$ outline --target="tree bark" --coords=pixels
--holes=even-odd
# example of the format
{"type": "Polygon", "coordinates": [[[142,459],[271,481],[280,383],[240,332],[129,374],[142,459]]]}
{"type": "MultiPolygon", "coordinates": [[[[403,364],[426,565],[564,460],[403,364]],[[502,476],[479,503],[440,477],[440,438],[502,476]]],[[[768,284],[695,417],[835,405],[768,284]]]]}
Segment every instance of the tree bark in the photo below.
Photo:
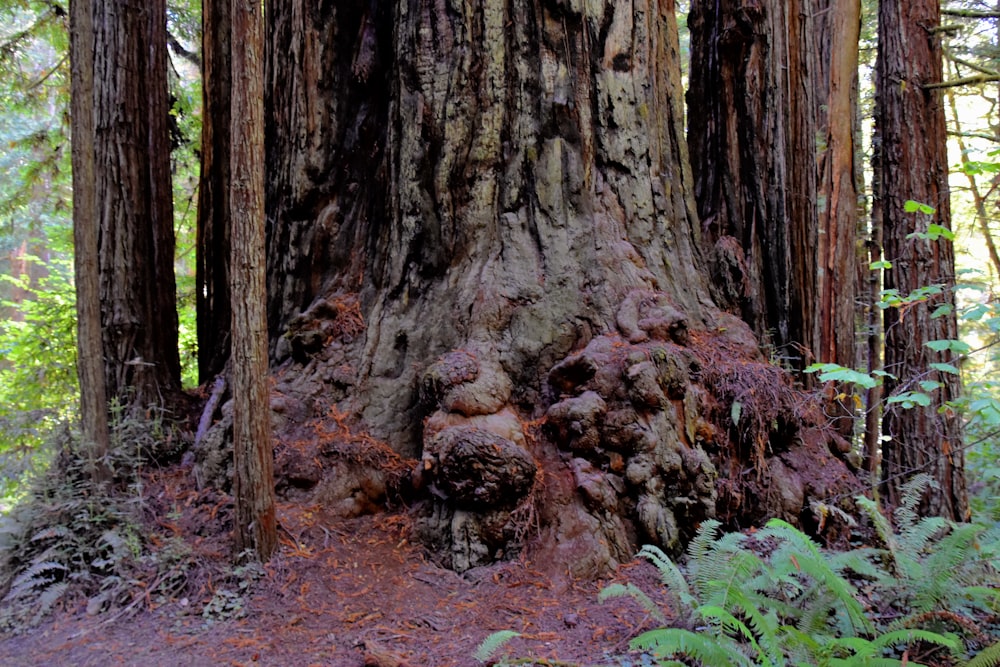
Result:
{"type": "Polygon", "coordinates": [[[231,40],[230,0],[205,0],[203,7],[202,53],[203,111],[201,146],[202,155],[198,207],[196,286],[199,382],[204,383],[222,372],[230,355],[231,305],[229,289],[230,225],[231,212],[229,204],[230,158],[231,40]]]}
{"type": "Polygon", "coordinates": [[[948,241],[913,238],[913,232],[925,232],[931,223],[950,228],[946,129],[942,90],[932,87],[943,79],[940,35],[933,30],[941,23],[938,0],[882,0],[879,9],[879,47],[876,71],[876,141],[881,151],[876,173],[881,201],[876,204],[881,216],[885,258],[893,263],[885,274],[885,288],[898,290],[903,297],[920,288],[935,285],[944,287],[941,295],[903,307],[885,309],[885,369],[894,375],[886,380],[886,397],[919,389],[917,381],[938,381],[941,387],[929,393],[933,399],[931,406],[902,409],[899,404],[887,404],[883,420],[882,479],[889,503],[900,503],[902,484],[918,472],[929,473],[939,486],[927,490],[920,508],[925,512],[963,521],[968,515],[961,422],[956,411],[947,406],[960,395],[959,377],[930,368],[930,363],[958,363],[953,352],[933,352],[926,344],[930,341],[958,338],[954,299],[954,249],[948,241]],[[915,200],[935,208],[931,216],[903,211],[906,200],[915,200]],[[952,308],[948,313],[932,317],[932,312],[942,305],[952,308]]]}
{"type": "Polygon", "coordinates": [[[154,406],[165,406],[180,389],[180,368],[177,338],[176,290],[173,270],[174,246],[171,187],[170,182],[165,1],[111,0],[95,4],[94,26],[95,32],[95,167],[100,234],[100,279],[105,375],[109,397],[141,410],[154,406]]]}
{"type": "Polygon", "coordinates": [[[277,546],[277,542],[268,378],[268,351],[265,306],[264,220],[263,23],[261,4],[258,0],[232,0],[232,128],[230,144],[232,151],[232,178],[230,188],[232,211],[231,292],[234,296],[232,310],[232,392],[233,396],[234,488],[236,515],[236,542],[239,551],[250,550],[262,561],[268,560],[277,546]]]}
{"type": "Polygon", "coordinates": [[[103,461],[110,447],[104,362],[102,349],[99,262],[99,221],[97,208],[95,162],[94,77],[94,47],[93,0],[74,0],[70,8],[71,74],[74,252],[76,286],[77,334],[77,370],[80,388],[80,407],[82,438],[87,450],[91,478],[100,482],[108,477],[108,470],[103,461]]]}
{"type": "MultiPolygon", "coordinates": [[[[630,558],[639,539],[677,551],[699,522],[716,513],[716,476],[741,489],[747,468],[765,475],[769,430],[794,421],[784,378],[758,396],[743,395],[751,375],[784,376],[759,361],[758,345],[740,319],[716,310],[709,293],[686,144],[675,7],[669,0],[616,3],[540,2],[533,0],[416,0],[358,5],[292,0],[268,8],[267,141],[269,326],[283,394],[306,387],[311,401],[337,401],[397,455],[420,459],[412,476],[416,533],[448,564],[460,570],[516,554],[534,528],[539,559],[583,577],[630,558]],[[746,404],[747,421],[732,425],[732,403],[746,404]],[[733,429],[711,427],[705,419],[722,411],[733,429]]],[[[804,503],[790,499],[796,521],[804,503]]]]}
{"type": "Polygon", "coordinates": [[[777,355],[801,369],[815,361],[855,365],[855,298],[857,200],[853,166],[855,140],[852,130],[860,14],[859,2],[830,3],[826,0],[767,1],[750,5],[733,1],[695,0],[689,20],[692,36],[691,85],[688,98],[692,163],[695,171],[695,193],[712,267],[713,294],[720,305],[740,314],[763,340],[771,342],[777,355]]]}

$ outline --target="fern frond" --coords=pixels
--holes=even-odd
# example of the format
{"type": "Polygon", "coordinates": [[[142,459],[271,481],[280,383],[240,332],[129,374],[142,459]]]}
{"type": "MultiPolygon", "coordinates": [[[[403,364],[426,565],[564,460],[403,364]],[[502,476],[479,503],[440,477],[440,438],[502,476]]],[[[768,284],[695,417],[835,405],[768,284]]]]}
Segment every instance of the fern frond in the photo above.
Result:
{"type": "Polygon", "coordinates": [[[509,630],[502,630],[493,633],[486,637],[473,654],[473,658],[484,663],[490,661],[505,644],[514,638],[521,636],[520,633],[509,630]]]}
{"type": "Polygon", "coordinates": [[[33,535],[30,540],[32,542],[37,542],[50,539],[68,537],[73,535],[69,528],[64,525],[59,524],[47,527],[33,535]]]}
{"type": "Polygon", "coordinates": [[[659,609],[655,602],[644,592],[632,583],[622,584],[616,583],[603,588],[598,595],[598,601],[602,603],[611,598],[624,597],[630,597],[637,601],[646,611],[658,621],[665,624],[667,620],[665,616],[659,609]]]}
{"type": "Polygon", "coordinates": [[[1000,666],[1000,641],[983,650],[967,663],[963,667],[996,667],[1000,666]]]}
{"type": "Polygon", "coordinates": [[[69,582],[59,582],[53,584],[44,590],[39,596],[37,600],[37,610],[35,615],[34,624],[38,622],[49,613],[58,601],[64,597],[69,587],[69,582]]]}
{"type": "Polygon", "coordinates": [[[937,486],[936,482],[928,473],[921,473],[914,476],[901,486],[901,502],[894,512],[894,518],[900,531],[904,531],[907,527],[915,525],[919,519],[918,506],[925,490],[937,486]]]}
{"type": "Polygon", "coordinates": [[[658,658],[668,658],[679,655],[696,659],[707,665],[714,667],[750,667],[754,664],[739,651],[737,643],[727,637],[696,633],[678,628],[662,628],[644,633],[630,642],[630,648],[637,650],[645,650],[653,652],[658,658]]]}
{"type": "Polygon", "coordinates": [[[952,635],[948,636],[926,630],[916,629],[902,629],[884,633],[871,641],[872,646],[879,649],[908,644],[918,641],[938,645],[957,652],[961,647],[960,642],[952,635]]]}
{"type": "Polygon", "coordinates": [[[661,549],[652,545],[646,545],[639,551],[638,555],[647,559],[657,567],[661,577],[661,581],[674,597],[677,604],[677,611],[689,616],[696,603],[690,588],[680,569],[673,562],[661,549]]]}
{"type": "Polygon", "coordinates": [[[721,522],[715,519],[708,519],[701,524],[695,536],[688,546],[687,553],[689,560],[693,562],[699,562],[703,560],[711,550],[718,536],[718,531],[721,526],[721,522]]]}
{"type": "Polygon", "coordinates": [[[51,585],[59,573],[66,572],[68,568],[61,563],[52,561],[43,561],[34,563],[28,568],[19,574],[13,581],[7,597],[11,599],[16,599],[37,590],[51,585]]]}

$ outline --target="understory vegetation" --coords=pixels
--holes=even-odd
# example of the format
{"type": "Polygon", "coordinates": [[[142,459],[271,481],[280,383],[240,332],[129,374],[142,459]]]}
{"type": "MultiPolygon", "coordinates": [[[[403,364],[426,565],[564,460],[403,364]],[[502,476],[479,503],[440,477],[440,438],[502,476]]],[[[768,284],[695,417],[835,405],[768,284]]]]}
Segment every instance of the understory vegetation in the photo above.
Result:
{"type": "MultiPolygon", "coordinates": [[[[610,585],[602,590],[601,599],[628,596],[663,627],[642,633],[630,643],[637,656],[611,664],[702,665],[713,667],[740,666],[962,665],[980,667],[1000,664],[1000,526],[996,522],[959,524],[934,517],[919,518],[916,510],[921,494],[931,482],[926,476],[917,476],[907,484],[905,502],[888,518],[869,497],[856,498],[863,522],[854,528],[869,544],[844,551],[828,551],[786,522],[774,518],[761,529],[744,533],[722,533],[718,521],[706,520],[689,546],[683,566],[676,563],[657,547],[646,545],[638,554],[657,566],[670,603],[663,609],[645,591],[631,583],[610,585]]],[[[483,641],[475,657],[489,663],[517,633],[503,630],[483,641]]],[[[503,665],[553,663],[506,656],[489,664],[503,665]]]]}

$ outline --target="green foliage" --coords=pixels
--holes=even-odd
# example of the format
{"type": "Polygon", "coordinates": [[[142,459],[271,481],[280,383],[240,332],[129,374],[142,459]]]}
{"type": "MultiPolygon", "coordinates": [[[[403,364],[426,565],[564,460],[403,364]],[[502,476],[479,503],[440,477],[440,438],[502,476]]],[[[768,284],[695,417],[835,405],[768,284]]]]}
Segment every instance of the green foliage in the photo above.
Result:
{"type": "MultiPolygon", "coordinates": [[[[982,526],[950,524],[941,519],[919,519],[916,510],[925,479],[907,484],[904,504],[896,514],[898,532],[869,500],[860,498],[885,549],[867,548],[838,553],[826,553],[807,536],[783,521],[773,520],[761,530],[748,535],[733,533],[719,535],[719,522],[705,521],[688,550],[687,567],[683,571],[657,548],[645,546],[640,554],[655,564],[678,609],[678,627],[646,631],[632,642],[633,648],[653,652],[661,665],[690,665],[692,660],[704,665],[916,665],[906,650],[918,644],[926,651],[932,645],[958,658],[963,644],[953,631],[966,632],[977,626],[971,615],[958,627],[943,622],[964,611],[995,612],[997,592],[988,587],[996,582],[996,538],[989,547],[982,526]],[[862,583],[867,593],[863,596],[855,582],[862,583]],[[973,554],[975,544],[984,555],[973,554]]],[[[633,590],[619,584],[615,594],[633,590]]],[[[645,608],[649,597],[639,598],[645,608]]]]}
{"type": "Polygon", "coordinates": [[[895,530],[872,500],[862,497],[857,499],[858,507],[867,515],[884,547],[884,563],[887,570],[882,577],[879,596],[880,601],[903,613],[903,617],[895,622],[894,627],[905,626],[931,612],[942,610],[972,618],[979,613],[991,614],[1000,611],[1000,594],[998,574],[1000,551],[1000,540],[995,524],[992,530],[974,523],[957,524],[938,517],[919,517],[918,508],[922,492],[934,482],[928,475],[917,475],[903,486],[903,501],[894,513],[895,530]]]}
{"type": "Polygon", "coordinates": [[[1000,642],[992,645],[978,654],[978,655],[966,664],[965,667],[997,667],[1000,663],[1000,642]]]}
{"type": "Polygon", "coordinates": [[[117,446],[107,463],[116,474],[110,483],[96,484],[86,474],[86,456],[79,451],[79,445],[66,430],[60,432],[45,445],[56,453],[51,469],[38,478],[27,497],[0,519],[0,626],[2,630],[18,632],[34,626],[63,600],[86,600],[88,612],[95,613],[133,607],[137,601],[153,594],[165,595],[185,585],[185,573],[190,557],[185,546],[172,543],[153,554],[147,547],[140,521],[142,495],[137,472],[144,459],[141,442],[122,442],[127,433],[156,431],[150,424],[139,425],[123,422],[114,425],[117,446]]]}
{"type": "MultiPolygon", "coordinates": [[[[74,290],[71,281],[71,269],[64,260],[53,259],[41,266],[46,274],[34,287],[26,276],[16,280],[0,275],[0,282],[12,285],[31,297],[19,304],[20,318],[0,321],[0,448],[0,496],[10,497],[33,470],[48,463],[45,455],[35,456],[41,446],[73,412],[77,396],[74,290]]],[[[12,307],[10,301],[1,306],[12,307]]]]}
{"type": "Polygon", "coordinates": [[[237,559],[244,564],[234,567],[225,585],[216,588],[212,598],[203,606],[202,616],[208,624],[219,621],[243,618],[247,613],[246,603],[249,595],[255,583],[265,575],[263,568],[251,552],[246,552],[237,559]]]}
{"type": "Polygon", "coordinates": [[[473,655],[474,659],[484,663],[488,662],[493,659],[504,645],[514,638],[519,637],[520,633],[508,630],[503,630],[490,634],[478,647],[473,655]]]}

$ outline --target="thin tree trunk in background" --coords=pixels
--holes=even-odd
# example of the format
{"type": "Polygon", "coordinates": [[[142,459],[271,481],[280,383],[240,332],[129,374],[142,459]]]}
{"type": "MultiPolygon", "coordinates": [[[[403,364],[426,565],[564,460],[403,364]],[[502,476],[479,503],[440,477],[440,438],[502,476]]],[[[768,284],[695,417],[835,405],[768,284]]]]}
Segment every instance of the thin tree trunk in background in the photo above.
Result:
{"type": "Polygon", "coordinates": [[[99,482],[108,477],[108,469],[102,462],[109,449],[107,399],[102,348],[99,267],[99,228],[96,199],[94,105],[94,41],[92,0],[73,0],[70,7],[71,88],[73,187],[73,215],[77,326],[77,370],[80,387],[80,407],[82,438],[87,451],[91,477],[99,482]]]}
{"type": "MultiPolygon", "coordinates": [[[[986,199],[980,190],[975,175],[967,169],[963,169],[966,174],[976,213],[976,221],[986,246],[995,277],[1000,278],[1000,256],[989,225],[990,219],[986,207],[986,199]]],[[[970,161],[965,141],[962,134],[961,120],[958,114],[955,98],[954,89],[950,87],[945,89],[954,126],[954,138],[959,149],[960,161],[964,168],[968,167],[970,161]]]]}
{"type": "Polygon", "coordinates": [[[277,544],[268,378],[268,353],[265,305],[265,275],[263,73],[263,24],[260,0],[232,0],[232,135],[232,177],[230,195],[232,218],[231,292],[234,296],[232,311],[232,371],[234,463],[234,489],[236,513],[236,543],[239,551],[250,550],[263,562],[269,559],[277,544]]]}
{"type": "Polygon", "coordinates": [[[165,0],[108,0],[95,6],[95,161],[97,208],[100,218],[100,279],[105,373],[109,397],[142,410],[152,406],[167,406],[180,389],[180,371],[175,281],[173,272],[174,248],[168,110],[165,0]]]}
{"type": "Polygon", "coordinates": [[[204,83],[201,148],[202,153],[198,208],[196,281],[197,289],[198,362],[199,380],[203,384],[222,371],[230,354],[231,306],[229,289],[230,219],[229,195],[230,167],[231,37],[230,0],[206,0],[203,4],[203,30],[202,79],[204,83]]]}
{"type": "Polygon", "coordinates": [[[861,0],[815,0],[809,9],[815,18],[816,35],[813,40],[818,53],[816,82],[817,88],[816,111],[819,120],[817,138],[820,142],[816,201],[819,214],[817,294],[803,297],[803,308],[816,314],[806,320],[817,328],[807,342],[820,362],[832,362],[853,367],[858,356],[858,338],[856,323],[858,287],[854,280],[857,275],[858,191],[860,182],[856,181],[854,127],[857,104],[858,55],[861,21],[861,0]]]}
{"type": "Polygon", "coordinates": [[[942,81],[942,53],[939,33],[940,11],[938,0],[882,0],[879,7],[878,54],[876,70],[876,143],[880,149],[880,160],[875,164],[885,259],[893,263],[885,273],[885,287],[906,296],[916,289],[934,285],[945,287],[941,296],[901,308],[885,309],[885,369],[894,375],[885,381],[886,397],[919,389],[917,380],[940,381],[941,387],[929,393],[932,399],[931,406],[904,409],[898,404],[886,404],[883,420],[882,479],[889,504],[899,504],[902,485],[915,474],[928,473],[939,487],[927,490],[921,507],[924,512],[959,520],[967,519],[969,510],[964,469],[961,420],[956,411],[946,407],[960,395],[959,377],[930,368],[932,362],[958,363],[953,352],[935,352],[925,345],[929,341],[958,338],[956,315],[954,311],[954,248],[949,241],[912,238],[912,233],[926,231],[929,223],[950,227],[946,125],[942,90],[923,87],[942,81]],[[910,199],[932,206],[935,214],[906,213],[903,206],[910,199]],[[933,318],[931,313],[941,305],[952,306],[951,312],[933,318]]]}

